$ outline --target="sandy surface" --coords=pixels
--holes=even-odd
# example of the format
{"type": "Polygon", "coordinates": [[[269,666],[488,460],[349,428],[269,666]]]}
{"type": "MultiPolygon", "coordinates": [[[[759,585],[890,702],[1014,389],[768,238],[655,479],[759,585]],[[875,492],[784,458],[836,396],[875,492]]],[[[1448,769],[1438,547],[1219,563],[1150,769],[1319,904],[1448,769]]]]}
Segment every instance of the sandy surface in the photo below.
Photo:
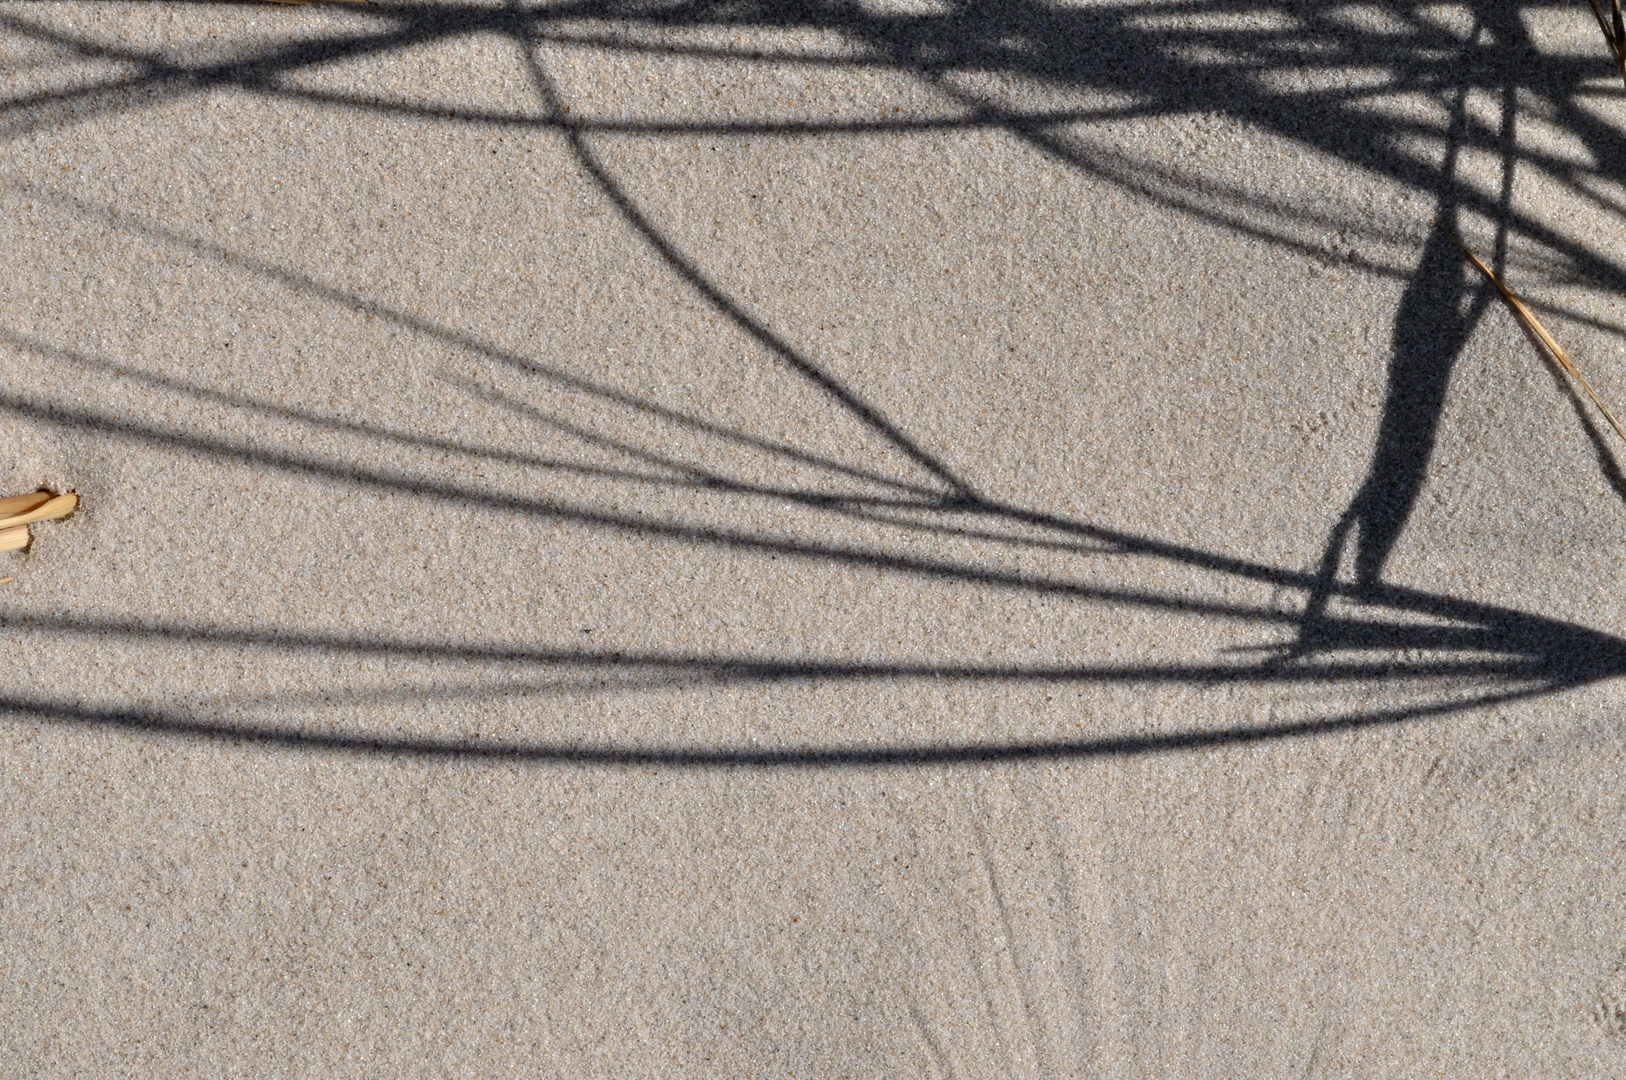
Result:
{"type": "Polygon", "coordinates": [[[1454,227],[1525,293],[1608,399],[1626,403],[1626,102],[1586,7],[961,2],[607,3],[554,5],[0,4],[0,494],[73,489],[83,508],[1,562],[0,622],[0,1070],[9,1076],[1605,1076],[1626,1072],[1626,798],[1621,737],[1623,453],[1434,226],[1454,227]]]}

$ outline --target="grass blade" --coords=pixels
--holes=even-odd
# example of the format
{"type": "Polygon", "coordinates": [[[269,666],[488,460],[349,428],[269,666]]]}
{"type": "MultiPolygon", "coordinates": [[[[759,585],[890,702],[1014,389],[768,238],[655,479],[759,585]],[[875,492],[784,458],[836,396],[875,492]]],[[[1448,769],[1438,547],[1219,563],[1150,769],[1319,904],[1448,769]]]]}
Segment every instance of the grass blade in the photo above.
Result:
{"type": "Polygon", "coordinates": [[[1621,0],[1611,0],[1613,37],[1614,51],[1622,73],[1623,81],[1626,81],[1626,22],[1623,18],[1621,0]]]}
{"type": "Polygon", "coordinates": [[[1588,0],[1590,6],[1612,54],[1618,58],[1619,49],[1613,34],[1608,17],[1603,12],[1598,0],[1588,0]]]}
{"type": "MultiPolygon", "coordinates": [[[[1619,437],[1626,442],[1626,430],[1594,389],[1581,371],[1523,301],[1513,293],[1493,270],[1481,260],[1456,236],[1442,225],[1441,230],[1492,283],[1524,323],[1560,365],[1583,389],[1588,397],[1603,415],[1619,437]]],[[[1619,0],[1614,0],[1616,12],[1619,18],[1619,0]]]]}

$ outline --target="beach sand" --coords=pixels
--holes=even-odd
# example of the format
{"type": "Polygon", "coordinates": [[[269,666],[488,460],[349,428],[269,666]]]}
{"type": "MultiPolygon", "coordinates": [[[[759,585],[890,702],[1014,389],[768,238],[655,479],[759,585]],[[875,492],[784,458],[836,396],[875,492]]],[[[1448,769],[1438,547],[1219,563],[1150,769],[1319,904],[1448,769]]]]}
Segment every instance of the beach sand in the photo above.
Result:
{"type": "Polygon", "coordinates": [[[0,493],[76,491],[81,508],[0,562],[0,955],[0,1070],[10,1076],[1608,1076],[1626,1071],[1626,793],[1620,732],[1626,453],[1438,228],[1456,231],[1528,300],[1608,401],[1626,404],[1626,94],[1584,6],[1018,4],[951,0],[786,4],[667,5],[6,3],[0,16],[0,493]]]}

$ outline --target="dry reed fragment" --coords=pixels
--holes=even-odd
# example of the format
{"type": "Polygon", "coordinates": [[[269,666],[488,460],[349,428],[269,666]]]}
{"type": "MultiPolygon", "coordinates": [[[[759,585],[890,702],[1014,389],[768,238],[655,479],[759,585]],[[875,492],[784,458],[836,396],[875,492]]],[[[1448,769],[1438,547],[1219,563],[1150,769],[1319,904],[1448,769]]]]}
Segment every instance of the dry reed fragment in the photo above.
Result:
{"type": "Polygon", "coordinates": [[[20,550],[28,546],[31,538],[27,525],[22,525],[0,530],[0,552],[6,552],[20,550]]]}
{"type": "Polygon", "coordinates": [[[1577,366],[1524,302],[1517,297],[1491,268],[1481,260],[1453,233],[1441,226],[1441,231],[1459,247],[1470,261],[1488,278],[1525,324],[1557,361],[1565,372],[1578,382],[1592,402],[1597,407],[1620,438],[1626,442],[1626,431],[1577,366]]]}
{"type": "Polygon", "coordinates": [[[1623,19],[1621,0],[1611,0],[1612,28],[1613,32],[1612,37],[1616,57],[1622,73],[1623,80],[1626,80],[1626,24],[1623,19]]]}
{"type": "Polygon", "coordinates": [[[1612,54],[1618,54],[1609,21],[1597,0],[1588,0],[1589,3],[1612,54]]]}
{"type": "Polygon", "coordinates": [[[69,493],[52,498],[32,510],[0,518],[0,530],[8,530],[13,527],[25,525],[38,521],[51,520],[64,517],[71,513],[77,506],[77,495],[69,493]]]}
{"type": "Polygon", "coordinates": [[[1621,0],[1611,0],[1611,10],[1607,16],[1597,0],[1588,0],[1608,46],[1622,74],[1623,82],[1626,82],[1626,19],[1623,19],[1621,0]]]}
{"type": "Polygon", "coordinates": [[[47,503],[53,497],[50,492],[43,490],[24,495],[0,498],[0,519],[15,515],[29,512],[47,503]]]}

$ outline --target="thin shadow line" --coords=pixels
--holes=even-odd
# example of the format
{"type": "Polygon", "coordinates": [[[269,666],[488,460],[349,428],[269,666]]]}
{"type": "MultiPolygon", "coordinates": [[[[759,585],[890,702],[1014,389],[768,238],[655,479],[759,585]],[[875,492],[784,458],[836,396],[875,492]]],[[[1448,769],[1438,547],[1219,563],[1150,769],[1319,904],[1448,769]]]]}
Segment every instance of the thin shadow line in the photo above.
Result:
{"type": "MultiPolygon", "coordinates": [[[[563,132],[580,165],[618,212],[697,294],[775,356],[818,387],[951,489],[951,501],[964,501],[974,495],[972,489],[939,459],[917,444],[899,428],[759,320],[749,314],[668,240],[638,207],[617,180],[611,176],[581,133],[567,127],[563,132]]],[[[570,112],[538,58],[536,42],[516,3],[508,5],[515,18],[510,32],[522,52],[536,91],[549,115],[568,119],[570,112]]]]}
{"type": "Polygon", "coordinates": [[[1003,763],[1044,760],[1082,760],[1162,754],[1255,744],[1393,726],[1468,709],[1490,707],[1548,694],[1553,688],[1544,686],[1481,695],[1470,700],[1346,715],[1320,720],[1237,726],[1214,730],[1184,730],[1162,735],[1118,736],[1071,740],[945,744],[914,747],[814,747],[753,750],[666,749],[448,739],[400,738],[315,732],[289,727],[240,728],[155,710],[101,708],[0,695],[0,713],[20,714],[51,723],[291,749],[326,751],[371,756],[493,760],[525,764],[605,765],[689,769],[720,768],[792,769],[871,768],[1003,763]]]}
{"type": "MultiPolygon", "coordinates": [[[[1089,586],[940,560],[705,528],[543,499],[501,495],[462,485],[418,479],[358,466],[344,467],[317,457],[189,435],[57,403],[37,403],[16,395],[0,393],[0,409],[50,422],[101,431],[174,450],[181,449],[394,492],[494,510],[709,545],[910,573],[930,578],[986,584],[1025,591],[1148,608],[1271,622],[1291,622],[1297,618],[1271,608],[1189,599],[1142,590],[1089,586]]],[[[1281,587],[1308,590],[1320,582],[1316,575],[1236,558],[984,500],[961,508],[1059,529],[1113,544],[1127,553],[1164,558],[1190,566],[1281,587]]],[[[1584,639],[1611,648],[1623,643],[1606,634],[1524,612],[1385,583],[1358,594],[1368,602],[1452,620],[1491,623],[1510,633],[1528,633],[1540,638],[1557,630],[1578,643],[1584,639]]],[[[1334,592],[1347,593],[1352,587],[1335,583],[1334,592]]]]}
{"type": "MultiPolygon", "coordinates": [[[[1042,665],[846,660],[836,658],[693,654],[604,647],[593,649],[485,644],[182,623],[0,612],[0,630],[85,637],[120,637],[158,643],[219,645],[346,656],[381,656],[395,659],[590,669],[653,669],[756,681],[840,679],[946,679],[951,681],[1146,682],[1210,682],[1216,680],[1295,683],[1349,679],[1433,677],[1520,678],[1579,684],[1626,673],[1626,642],[1594,630],[1525,615],[1478,626],[1443,626],[1370,619],[1328,619],[1327,627],[1337,646],[1299,665],[1219,663],[1084,664],[1066,661],[1042,665]],[[1480,654],[1475,659],[1399,660],[1387,655],[1371,660],[1334,662],[1324,658],[1333,651],[1391,653],[1405,650],[1480,654]]],[[[1202,601],[1171,602],[1168,609],[1192,614],[1223,615],[1262,626],[1294,627],[1298,618],[1289,613],[1202,601]]]]}
{"type": "MultiPolygon", "coordinates": [[[[1123,59],[1147,50],[1134,47],[1189,40],[1184,36],[1141,30],[1117,14],[1057,22],[1057,12],[1022,5],[986,8],[970,5],[948,19],[890,19],[799,4],[758,9],[753,23],[749,6],[725,9],[691,5],[662,10],[593,4],[555,6],[531,13],[533,25],[575,17],[638,22],[667,29],[689,25],[835,28],[866,40],[898,66],[930,77],[952,69],[1007,71],[1036,78],[1153,95],[1146,115],[1165,115],[1211,107],[1212,96],[1200,96],[1177,75],[1182,70],[1203,84],[1221,76],[1233,99],[1227,111],[1343,157],[1349,154],[1326,141],[1339,124],[1304,125],[1303,94],[1264,93],[1246,78],[1248,70],[1205,71],[1168,56],[1136,64],[1123,59]],[[1059,30],[1057,40],[1033,55],[999,49],[978,52],[965,40],[964,27],[985,24],[985,35],[1001,24],[1020,30],[1022,18],[1059,30]],[[1118,81],[1085,79],[1091,70],[1059,44],[1080,37],[1119,44],[1118,81]],[[930,60],[920,50],[927,45],[951,45],[943,56],[930,60]]],[[[415,30],[410,39],[396,35],[338,39],[324,52],[323,41],[303,42],[298,50],[271,50],[232,64],[185,68],[144,53],[127,53],[16,19],[18,28],[94,55],[157,64],[187,86],[213,84],[235,70],[244,89],[275,96],[283,91],[257,72],[323,62],[370,41],[374,51],[485,30],[511,33],[514,14],[453,4],[399,5],[369,8],[369,14],[388,13],[415,30]]],[[[1041,139],[1035,143],[1073,165],[1183,211],[1276,244],[1299,248],[1299,241],[1146,184],[1088,154],[1041,139]]],[[[1561,101],[1584,72],[1608,73],[1602,61],[1574,61],[1555,74],[1542,74],[1551,64],[1524,72],[1525,85],[1555,100],[1599,161],[1619,161],[1623,156],[1613,129],[1561,101]]],[[[1427,178],[1428,164],[1383,149],[1397,122],[1340,109],[1341,118],[1371,135],[1367,164],[1412,186],[1427,178]]],[[[1427,90],[1438,81],[1437,64],[1420,55],[1404,63],[1394,55],[1394,42],[1384,38],[1339,53],[1325,64],[1374,63],[1417,73],[1414,81],[1399,80],[1384,91],[1427,90]]],[[[1598,274],[1602,284],[1619,283],[1621,272],[1533,220],[1520,217],[1509,224],[1598,274]]],[[[1044,124],[1026,123],[1020,113],[998,110],[1003,125],[1029,139],[1041,134],[1044,124]]],[[[1462,42],[1433,28],[1423,27],[1436,47],[1460,50],[1462,42]]],[[[1575,164],[1556,157],[1543,165],[1559,179],[1576,172],[1575,164]]],[[[1305,33],[1349,37],[1350,28],[1322,22],[1305,33]]],[[[1271,63],[1301,67],[1314,57],[1295,54],[1271,63]]],[[[1492,63],[1474,55],[1475,72],[1492,63]]]]}
{"type": "MultiPolygon", "coordinates": [[[[226,247],[170,230],[135,215],[101,206],[24,183],[8,182],[10,188],[171,244],[231,267],[245,269],[289,288],[404,327],[441,342],[461,348],[521,373],[536,376],[596,399],[691,430],[817,468],[941,502],[941,490],[898,479],[804,451],[792,445],[738,431],[662,405],[510,351],[467,332],[455,330],[378,301],[351,294],[294,270],[237,253],[226,247]]],[[[49,353],[54,348],[25,338],[36,349],[49,353]]]]}

